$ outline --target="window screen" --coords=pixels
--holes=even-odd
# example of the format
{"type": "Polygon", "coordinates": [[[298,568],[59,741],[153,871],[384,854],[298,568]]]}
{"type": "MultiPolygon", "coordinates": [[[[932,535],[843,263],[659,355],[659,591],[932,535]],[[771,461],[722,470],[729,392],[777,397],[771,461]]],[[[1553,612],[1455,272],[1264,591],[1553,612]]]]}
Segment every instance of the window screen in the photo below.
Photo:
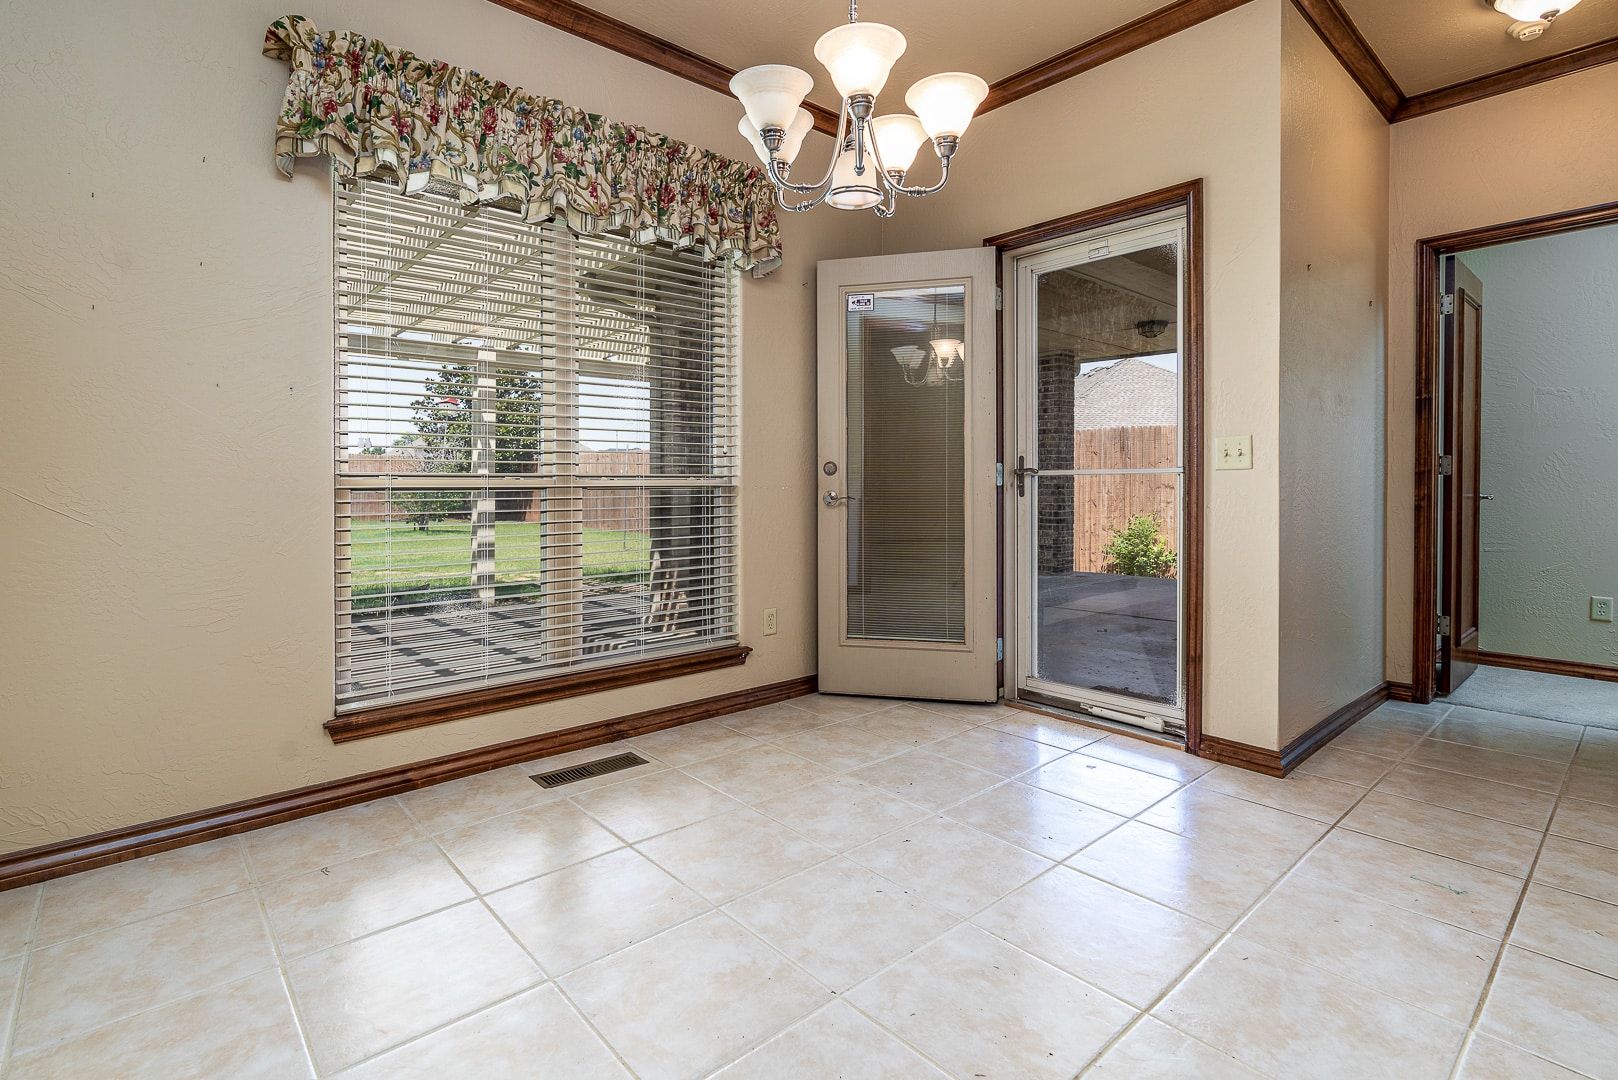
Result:
{"type": "Polygon", "coordinates": [[[433,196],[405,197],[379,183],[336,188],[336,697],[339,712],[735,641],[737,433],[736,340],[738,286],[736,271],[673,250],[573,235],[564,225],[526,223],[493,209],[475,213],[433,196]]]}

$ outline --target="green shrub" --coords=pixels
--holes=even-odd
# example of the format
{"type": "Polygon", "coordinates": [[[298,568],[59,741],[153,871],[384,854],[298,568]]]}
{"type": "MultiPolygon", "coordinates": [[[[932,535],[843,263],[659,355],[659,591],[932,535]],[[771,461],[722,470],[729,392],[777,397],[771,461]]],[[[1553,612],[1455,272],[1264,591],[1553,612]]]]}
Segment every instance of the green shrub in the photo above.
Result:
{"type": "Polygon", "coordinates": [[[1107,572],[1133,576],[1154,577],[1167,577],[1175,571],[1178,556],[1166,543],[1161,535],[1162,521],[1155,515],[1139,515],[1132,518],[1125,529],[1113,531],[1111,539],[1102,549],[1108,560],[1107,572]]]}

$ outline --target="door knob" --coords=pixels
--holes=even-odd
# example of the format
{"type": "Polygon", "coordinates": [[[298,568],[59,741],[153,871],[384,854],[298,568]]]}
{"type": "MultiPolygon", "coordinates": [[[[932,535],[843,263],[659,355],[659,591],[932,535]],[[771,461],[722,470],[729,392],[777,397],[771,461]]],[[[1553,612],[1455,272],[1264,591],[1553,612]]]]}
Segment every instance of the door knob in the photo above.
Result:
{"type": "Polygon", "coordinates": [[[823,495],[822,500],[825,506],[830,507],[834,507],[840,502],[857,501],[854,497],[846,494],[840,495],[835,490],[828,490],[823,495]]]}
{"type": "Polygon", "coordinates": [[[1013,471],[1017,481],[1017,489],[1019,497],[1025,496],[1026,492],[1025,487],[1027,477],[1038,475],[1040,470],[1036,467],[1025,466],[1025,455],[1019,455],[1017,468],[1013,471]]]}
{"type": "Polygon", "coordinates": [[[1490,501],[1494,500],[1495,496],[1491,494],[1479,494],[1477,497],[1481,500],[1486,500],[1490,501]]]}

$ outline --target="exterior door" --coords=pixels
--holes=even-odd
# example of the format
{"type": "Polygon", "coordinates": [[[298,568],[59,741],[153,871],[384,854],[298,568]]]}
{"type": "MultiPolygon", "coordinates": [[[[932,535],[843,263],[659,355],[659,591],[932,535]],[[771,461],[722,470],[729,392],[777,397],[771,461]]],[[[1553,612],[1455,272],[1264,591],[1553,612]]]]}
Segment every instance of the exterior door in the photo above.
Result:
{"type": "Polygon", "coordinates": [[[1477,663],[1460,658],[1477,649],[1481,496],[1480,489],[1480,435],[1483,297],[1482,282],[1457,257],[1446,259],[1443,325],[1443,409],[1444,425],[1440,471],[1443,494],[1443,543],[1441,551],[1440,665],[1436,689],[1441,696],[1449,694],[1474,672],[1477,663]]]}
{"type": "Polygon", "coordinates": [[[820,262],[818,273],[818,417],[819,685],[821,692],[966,701],[993,701],[997,696],[995,252],[978,249],[820,262]]]}

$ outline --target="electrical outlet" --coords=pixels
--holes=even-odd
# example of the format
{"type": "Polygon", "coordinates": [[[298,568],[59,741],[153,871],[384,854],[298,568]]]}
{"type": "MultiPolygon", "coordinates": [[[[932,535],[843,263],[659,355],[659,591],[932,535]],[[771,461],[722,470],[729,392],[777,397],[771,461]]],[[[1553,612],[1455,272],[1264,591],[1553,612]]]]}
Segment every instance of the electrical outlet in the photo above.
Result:
{"type": "Polygon", "coordinates": [[[1590,619],[1593,621],[1610,623],[1614,621],[1613,614],[1614,599],[1610,597],[1603,597],[1591,596],[1590,601],[1590,619]]]}
{"type": "Polygon", "coordinates": [[[1240,436],[1225,436],[1216,438],[1216,462],[1215,466],[1217,470],[1249,470],[1253,468],[1253,447],[1251,434],[1240,436]]]}
{"type": "Polygon", "coordinates": [[[774,636],[777,632],[777,609],[774,608],[764,609],[763,622],[763,632],[764,636],[774,636]]]}

